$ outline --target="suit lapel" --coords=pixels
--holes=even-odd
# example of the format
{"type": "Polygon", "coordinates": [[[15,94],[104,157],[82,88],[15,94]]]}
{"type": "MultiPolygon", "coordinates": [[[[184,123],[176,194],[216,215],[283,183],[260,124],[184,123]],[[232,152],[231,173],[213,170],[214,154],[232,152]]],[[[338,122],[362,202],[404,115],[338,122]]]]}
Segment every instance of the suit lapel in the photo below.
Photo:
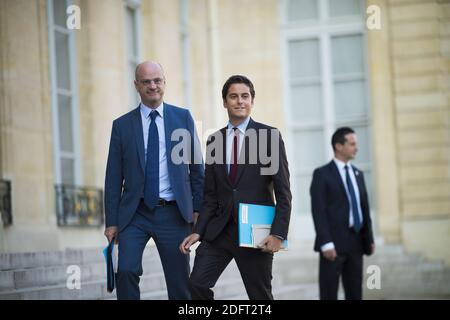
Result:
{"type": "Polygon", "coordinates": [[[352,169],[354,173],[358,187],[359,190],[360,206],[362,206],[362,199],[363,191],[365,187],[362,180],[361,179],[361,175],[358,169],[357,169],[353,166],[352,165],[352,169]]]}
{"type": "Polygon", "coordinates": [[[132,124],[134,131],[135,139],[137,147],[139,160],[141,167],[142,170],[145,174],[145,151],[144,147],[143,130],[141,114],[140,110],[140,106],[138,106],[135,110],[132,120],[132,124]]]}
{"type": "Polygon", "coordinates": [[[220,131],[223,139],[223,143],[222,147],[223,147],[222,153],[223,157],[221,164],[219,165],[220,169],[225,178],[224,179],[230,186],[231,184],[229,180],[228,170],[227,161],[227,151],[226,149],[228,136],[227,135],[227,127],[220,129],[220,131]]]}
{"type": "Polygon", "coordinates": [[[341,190],[342,190],[343,194],[348,201],[347,192],[345,186],[343,182],[337,166],[333,160],[332,160],[329,165],[333,175],[334,175],[334,180],[338,182],[339,185],[341,190]]]}
{"type": "Polygon", "coordinates": [[[174,130],[173,125],[173,121],[171,121],[171,117],[172,113],[171,114],[170,106],[164,103],[163,115],[164,127],[165,139],[166,151],[166,155],[168,166],[172,163],[171,160],[171,155],[172,149],[171,142],[172,144],[171,138],[171,134],[174,130]]]}

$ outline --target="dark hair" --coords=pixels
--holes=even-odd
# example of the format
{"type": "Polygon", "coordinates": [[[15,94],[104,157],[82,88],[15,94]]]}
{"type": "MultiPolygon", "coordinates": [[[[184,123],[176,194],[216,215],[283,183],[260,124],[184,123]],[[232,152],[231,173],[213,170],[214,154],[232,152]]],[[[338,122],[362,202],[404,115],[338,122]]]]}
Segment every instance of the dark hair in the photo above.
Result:
{"type": "Polygon", "coordinates": [[[232,76],[228,78],[228,79],[223,86],[222,91],[222,97],[224,101],[226,100],[226,96],[231,85],[237,83],[242,83],[248,86],[249,87],[252,100],[255,98],[255,92],[253,84],[248,78],[242,75],[232,75],[232,76]]]}
{"type": "Polygon", "coordinates": [[[355,133],[353,129],[349,127],[341,127],[337,129],[332,136],[331,145],[332,143],[333,150],[335,150],[335,144],[340,143],[338,144],[344,145],[346,141],[345,135],[352,133],[355,133]]]}

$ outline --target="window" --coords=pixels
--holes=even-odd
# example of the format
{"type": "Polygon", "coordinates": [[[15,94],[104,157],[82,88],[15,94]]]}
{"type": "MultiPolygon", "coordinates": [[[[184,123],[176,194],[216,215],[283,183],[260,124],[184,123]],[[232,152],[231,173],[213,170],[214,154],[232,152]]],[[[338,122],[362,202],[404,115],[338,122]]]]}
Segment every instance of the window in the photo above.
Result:
{"type": "Polygon", "coordinates": [[[359,152],[354,162],[365,174],[369,194],[372,196],[371,161],[370,115],[367,84],[365,30],[363,15],[364,1],[356,0],[285,0],[284,5],[284,48],[286,65],[287,91],[286,119],[292,143],[291,162],[294,213],[311,214],[309,189],[314,168],[325,164],[332,159],[331,135],[339,126],[349,126],[355,129],[359,142],[359,152]]]}
{"type": "Polygon", "coordinates": [[[363,6],[363,1],[357,0],[328,0],[330,17],[349,16],[357,16],[361,14],[363,6]]]}
{"type": "Polygon", "coordinates": [[[190,108],[192,103],[192,87],[190,55],[190,45],[189,24],[188,26],[189,18],[189,0],[179,0],[180,14],[180,25],[181,47],[182,56],[183,78],[184,104],[185,108],[190,108]]]}
{"type": "Polygon", "coordinates": [[[297,21],[314,19],[318,19],[318,8],[316,0],[290,0],[287,4],[287,15],[288,21],[297,21]]]}
{"type": "Polygon", "coordinates": [[[49,31],[49,52],[51,83],[52,109],[53,121],[54,154],[55,160],[55,184],[77,185],[81,183],[80,178],[80,157],[78,135],[79,131],[78,120],[78,108],[75,54],[75,43],[74,32],[66,28],[66,20],[67,18],[66,9],[71,3],[71,1],[65,0],[48,0],[47,3],[49,31]]]}
{"type": "Polygon", "coordinates": [[[129,100],[130,108],[135,108],[139,104],[140,100],[139,94],[137,92],[134,85],[135,74],[135,70],[140,61],[140,52],[141,48],[140,39],[140,0],[127,0],[124,2],[125,6],[125,30],[127,62],[127,68],[129,92],[129,100]]]}

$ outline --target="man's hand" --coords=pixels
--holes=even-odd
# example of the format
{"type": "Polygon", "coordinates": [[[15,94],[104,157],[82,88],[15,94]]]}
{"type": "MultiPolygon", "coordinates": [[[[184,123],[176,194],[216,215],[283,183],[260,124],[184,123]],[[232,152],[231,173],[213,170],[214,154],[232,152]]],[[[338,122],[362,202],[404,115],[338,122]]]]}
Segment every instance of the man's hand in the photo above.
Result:
{"type": "Polygon", "coordinates": [[[327,259],[331,261],[335,261],[335,260],[337,256],[336,250],[335,249],[331,249],[329,250],[323,251],[323,256],[327,259]]]}
{"type": "Polygon", "coordinates": [[[115,242],[117,245],[118,241],[118,236],[117,238],[118,232],[118,227],[114,226],[110,227],[105,228],[104,234],[108,240],[108,242],[111,242],[113,238],[115,238],[115,242]]]}
{"type": "Polygon", "coordinates": [[[194,212],[193,215],[193,225],[195,226],[197,222],[199,216],[199,212],[194,212]]]}
{"type": "Polygon", "coordinates": [[[372,243],[371,246],[371,254],[374,254],[375,252],[375,243],[372,243]]]}
{"type": "Polygon", "coordinates": [[[274,253],[279,251],[282,243],[282,240],[277,237],[276,237],[272,235],[268,235],[259,245],[258,243],[258,247],[262,249],[263,252],[274,253]]]}
{"type": "Polygon", "coordinates": [[[191,252],[190,247],[194,244],[200,239],[200,235],[196,233],[192,233],[183,240],[179,247],[180,251],[184,254],[187,254],[191,252]]]}

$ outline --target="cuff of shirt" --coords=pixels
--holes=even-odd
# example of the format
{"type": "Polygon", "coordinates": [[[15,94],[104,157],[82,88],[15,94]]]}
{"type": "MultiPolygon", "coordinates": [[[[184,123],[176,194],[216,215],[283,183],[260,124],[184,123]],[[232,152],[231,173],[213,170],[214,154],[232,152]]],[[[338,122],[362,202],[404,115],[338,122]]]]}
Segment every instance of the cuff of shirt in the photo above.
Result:
{"type": "Polygon", "coordinates": [[[286,240],[284,238],[278,235],[273,234],[271,235],[281,240],[286,240]]]}
{"type": "Polygon", "coordinates": [[[322,252],[330,250],[335,249],[334,243],[333,242],[329,242],[321,246],[321,250],[322,252]]]}

